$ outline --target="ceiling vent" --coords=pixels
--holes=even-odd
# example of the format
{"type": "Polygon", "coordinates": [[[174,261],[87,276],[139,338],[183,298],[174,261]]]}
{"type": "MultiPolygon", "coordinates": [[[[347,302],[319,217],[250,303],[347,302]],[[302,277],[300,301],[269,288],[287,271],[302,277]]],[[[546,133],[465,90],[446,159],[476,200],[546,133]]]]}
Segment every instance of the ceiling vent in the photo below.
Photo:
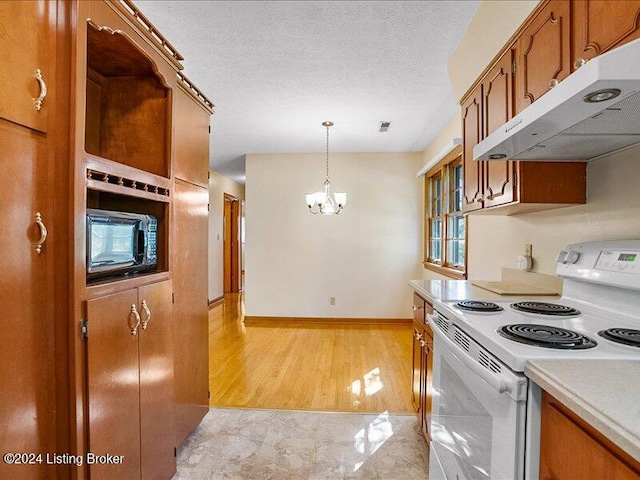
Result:
{"type": "Polygon", "coordinates": [[[379,132],[380,133],[384,133],[388,132],[392,122],[388,122],[382,121],[381,123],[380,121],[379,132]]]}

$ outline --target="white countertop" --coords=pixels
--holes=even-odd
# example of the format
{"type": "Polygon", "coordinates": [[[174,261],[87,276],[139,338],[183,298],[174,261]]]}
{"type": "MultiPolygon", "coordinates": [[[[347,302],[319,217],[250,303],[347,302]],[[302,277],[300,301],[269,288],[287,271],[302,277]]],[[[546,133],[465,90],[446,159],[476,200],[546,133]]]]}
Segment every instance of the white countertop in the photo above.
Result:
{"type": "Polygon", "coordinates": [[[524,373],[542,388],[561,402],[635,459],[640,461],[640,360],[536,360],[527,362],[524,373]]]}
{"type": "MultiPolygon", "coordinates": [[[[516,301],[519,299],[534,298],[526,295],[501,295],[479,287],[472,285],[471,281],[465,280],[410,280],[409,283],[417,293],[426,299],[433,301],[455,301],[470,300],[485,301],[508,300],[516,301]]],[[[535,296],[536,299],[543,301],[546,299],[557,299],[559,296],[535,296]]]]}

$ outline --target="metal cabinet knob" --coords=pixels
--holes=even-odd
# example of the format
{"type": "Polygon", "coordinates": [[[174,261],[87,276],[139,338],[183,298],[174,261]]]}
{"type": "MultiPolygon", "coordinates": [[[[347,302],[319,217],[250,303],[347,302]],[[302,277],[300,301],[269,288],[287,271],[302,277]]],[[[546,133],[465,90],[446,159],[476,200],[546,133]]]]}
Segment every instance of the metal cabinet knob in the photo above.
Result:
{"type": "Polygon", "coordinates": [[[587,60],[586,60],[582,58],[577,58],[574,63],[574,69],[578,69],[587,63],[587,60]]]}
{"type": "Polygon", "coordinates": [[[421,347],[425,347],[426,343],[424,340],[420,340],[420,343],[421,347]]]}
{"type": "Polygon", "coordinates": [[[552,79],[549,85],[550,90],[551,89],[555,87],[559,84],[559,81],[556,79],[552,79]]]}
{"type": "Polygon", "coordinates": [[[42,107],[44,101],[47,95],[47,87],[43,77],[40,69],[36,69],[34,76],[38,82],[40,87],[40,95],[36,98],[33,99],[36,111],[40,111],[42,107]]]}
{"type": "Polygon", "coordinates": [[[142,323],[142,329],[146,331],[149,322],[151,318],[151,312],[147,304],[146,300],[143,300],[142,303],[141,307],[144,312],[145,316],[145,318],[143,322],[142,323]]]}
{"type": "Polygon", "coordinates": [[[35,250],[37,254],[41,254],[43,244],[44,244],[47,238],[48,232],[46,227],[44,223],[40,212],[36,212],[35,217],[35,222],[38,227],[40,231],[40,236],[39,240],[35,244],[35,250]]]}
{"type": "Polygon", "coordinates": [[[139,314],[137,311],[135,304],[132,304],[131,309],[131,311],[129,317],[129,328],[130,326],[132,336],[136,336],[138,332],[138,328],[140,325],[141,319],[139,314]],[[132,321],[131,323],[132,317],[134,321],[135,322],[133,326],[131,326],[132,321]]]}

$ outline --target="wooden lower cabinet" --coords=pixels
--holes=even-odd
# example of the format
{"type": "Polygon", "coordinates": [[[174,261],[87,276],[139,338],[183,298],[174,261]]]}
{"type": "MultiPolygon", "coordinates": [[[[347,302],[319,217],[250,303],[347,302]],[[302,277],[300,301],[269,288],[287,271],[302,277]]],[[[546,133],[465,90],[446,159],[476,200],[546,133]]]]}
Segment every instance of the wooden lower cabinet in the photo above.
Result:
{"type": "Polygon", "coordinates": [[[413,312],[414,310],[413,333],[412,376],[412,404],[416,413],[419,425],[428,441],[430,437],[429,430],[433,391],[432,387],[433,369],[433,333],[426,320],[426,315],[433,312],[433,306],[418,295],[414,293],[413,312]]]}
{"type": "Polygon", "coordinates": [[[208,209],[209,194],[207,189],[176,179],[174,193],[174,237],[175,253],[173,262],[175,302],[174,307],[174,340],[176,347],[176,354],[174,358],[176,414],[176,445],[181,445],[187,437],[197,426],[208,411],[208,351],[208,284],[207,280],[208,264],[208,209]]]}
{"type": "Polygon", "coordinates": [[[640,464],[627,455],[560,402],[546,392],[543,392],[542,401],[540,464],[540,480],[572,480],[576,479],[589,480],[636,480],[640,478],[640,464]]]}
{"type": "Polygon", "coordinates": [[[433,380],[433,332],[427,323],[424,330],[423,339],[424,343],[422,351],[421,391],[420,401],[421,405],[421,424],[423,433],[428,441],[430,440],[430,418],[432,410],[433,388],[432,384],[433,380]]]}
{"type": "Polygon", "coordinates": [[[120,463],[96,463],[88,466],[90,479],[170,479],[176,471],[173,406],[173,329],[171,281],[163,281],[86,301],[87,317],[87,401],[89,421],[89,439],[87,451],[95,455],[122,456],[120,463]]]}

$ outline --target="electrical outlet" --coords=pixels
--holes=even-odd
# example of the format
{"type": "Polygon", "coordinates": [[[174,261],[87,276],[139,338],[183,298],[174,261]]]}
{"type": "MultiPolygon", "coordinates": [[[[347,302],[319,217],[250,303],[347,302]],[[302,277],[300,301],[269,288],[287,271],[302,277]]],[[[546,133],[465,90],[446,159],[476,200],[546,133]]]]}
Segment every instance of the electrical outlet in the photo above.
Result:
{"type": "Polygon", "coordinates": [[[333,306],[336,305],[336,298],[332,296],[330,297],[329,298],[329,304],[333,306]]]}

